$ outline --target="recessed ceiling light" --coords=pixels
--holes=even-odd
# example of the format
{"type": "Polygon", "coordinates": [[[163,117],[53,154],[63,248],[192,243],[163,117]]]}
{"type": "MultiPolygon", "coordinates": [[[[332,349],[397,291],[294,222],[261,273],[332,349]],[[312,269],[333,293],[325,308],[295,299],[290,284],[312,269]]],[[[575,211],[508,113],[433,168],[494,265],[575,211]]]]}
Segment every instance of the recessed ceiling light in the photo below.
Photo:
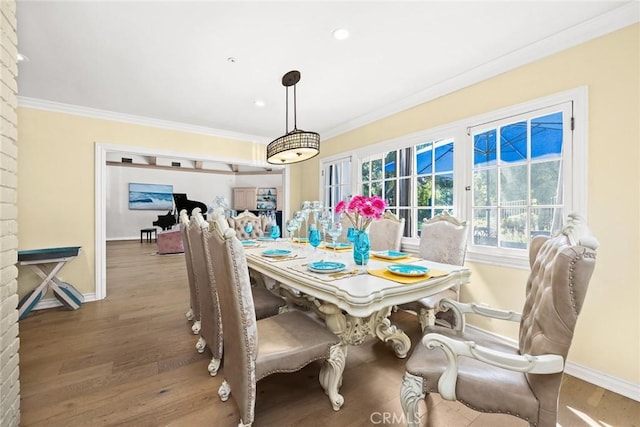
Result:
{"type": "Polygon", "coordinates": [[[260,99],[256,99],[254,102],[254,105],[257,107],[263,107],[265,106],[265,102],[264,101],[260,99]]]}
{"type": "Polygon", "coordinates": [[[332,33],[333,37],[337,40],[344,40],[348,38],[349,38],[350,34],[348,30],[343,28],[335,29],[332,33]]]}
{"type": "Polygon", "coordinates": [[[235,57],[229,57],[228,56],[227,61],[231,63],[235,63],[237,61],[235,57]]]}
{"type": "Polygon", "coordinates": [[[28,62],[29,60],[29,58],[27,56],[22,54],[18,52],[16,56],[17,62],[28,62]]]}

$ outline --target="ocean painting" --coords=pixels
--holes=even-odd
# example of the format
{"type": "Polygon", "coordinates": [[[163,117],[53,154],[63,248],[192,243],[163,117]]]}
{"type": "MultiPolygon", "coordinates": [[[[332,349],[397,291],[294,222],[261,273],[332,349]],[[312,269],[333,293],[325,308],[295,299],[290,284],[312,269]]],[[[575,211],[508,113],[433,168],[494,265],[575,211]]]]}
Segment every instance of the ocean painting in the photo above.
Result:
{"type": "Polygon", "coordinates": [[[129,183],[129,209],[134,210],[162,210],[166,211],[173,209],[173,185],[144,184],[138,183],[129,183]]]}

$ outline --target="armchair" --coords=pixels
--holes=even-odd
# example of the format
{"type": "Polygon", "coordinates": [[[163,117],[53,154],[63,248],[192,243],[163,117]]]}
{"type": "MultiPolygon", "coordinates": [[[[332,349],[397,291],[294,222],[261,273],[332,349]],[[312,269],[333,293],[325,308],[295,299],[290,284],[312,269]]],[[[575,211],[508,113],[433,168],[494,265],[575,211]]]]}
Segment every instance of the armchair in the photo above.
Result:
{"type": "Polygon", "coordinates": [[[272,373],[297,371],[314,360],[325,359],[319,375],[320,383],[328,396],[333,409],[338,410],[345,400],[338,392],[345,363],[346,349],[339,339],[323,325],[300,311],[294,310],[261,320],[256,320],[245,254],[241,244],[233,230],[229,229],[222,231],[216,221],[213,226],[208,242],[213,259],[214,273],[217,279],[224,329],[224,369],[225,379],[219,389],[220,398],[225,402],[233,391],[240,414],[240,426],[250,426],[255,419],[256,382],[272,373]]]}
{"type": "Polygon", "coordinates": [[[420,399],[427,399],[427,418],[433,403],[430,393],[439,393],[445,400],[457,400],[477,411],[509,414],[527,421],[533,426],[556,427],[558,396],[566,357],[569,350],[578,316],[581,310],[595,264],[597,240],[591,236],[581,217],[572,213],[563,231],[554,237],[536,236],[531,242],[529,254],[531,270],[526,287],[526,297],[522,313],[493,309],[476,304],[462,304],[446,298],[440,303],[453,311],[456,320],[454,329],[437,326],[427,326],[421,344],[417,346],[407,363],[400,394],[402,406],[410,426],[418,426],[418,404],[420,399]],[[465,313],[473,313],[498,319],[520,322],[518,346],[508,345],[494,336],[476,329],[466,330],[465,325],[465,313]]]}

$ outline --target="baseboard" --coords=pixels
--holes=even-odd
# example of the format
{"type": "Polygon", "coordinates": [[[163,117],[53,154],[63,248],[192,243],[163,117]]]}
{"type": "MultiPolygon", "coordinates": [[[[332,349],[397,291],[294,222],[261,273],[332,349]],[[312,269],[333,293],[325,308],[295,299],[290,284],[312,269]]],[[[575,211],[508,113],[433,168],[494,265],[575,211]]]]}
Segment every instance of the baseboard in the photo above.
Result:
{"type": "MultiPolygon", "coordinates": [[[[567,361],[565,367],[565,373],[572,376],[626,397],[635,401],[640,402],[640,384],[635,384],[631,382],[591,368],[569,361],[567,361]]],[[[517,341],[485,330],[468,324],[466,327],[472,329],[488,334],[508,345],[517,346],[517,341]]]]}

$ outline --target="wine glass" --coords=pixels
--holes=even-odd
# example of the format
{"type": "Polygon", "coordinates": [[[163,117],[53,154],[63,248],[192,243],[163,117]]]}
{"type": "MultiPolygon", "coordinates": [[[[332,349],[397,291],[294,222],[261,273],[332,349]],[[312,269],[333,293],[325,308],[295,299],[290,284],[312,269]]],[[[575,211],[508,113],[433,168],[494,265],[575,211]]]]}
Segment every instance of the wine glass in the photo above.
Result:
{"type": "Polygon", "coordinates": [[[343,229],[342,224],[341,222],[332,222],[329,226],[329,227],[327,231],[332,240],[334,252],[334,256],[338,257],[337,256],[336,251],[337,247],[336,243],[337,239],[342,233],[343,229]]]}
{"type": "Polygon", "coordinates": [[[276,223],[275,223],[271,225],[270,232],[270,236],[273,240],[274,238],[274,243],[280,236],[280,228],[278,224],[276,223]]]}
{"type": "Polygon", "coordinates": [[[319,220],[318,220],[322,228],[323,238],[324,241],[326,237],[327,230],[332,221],[333,217],[331,210],[328,208],[321,210],[319,217],[319,220]]]}
{"type": "Polygon", "coordinates": [[[315,224],[311,224],[309,227],[309,242],[311,246],[313,246],[314,250],[314,254],[318,253],[317,252],[317,247],[320,245],[321,241],[320,233],[315,224]]]}
{"type": "Polygon", "coordinates": [[[293,237],[291,237],[300,227],[300,225],[296,219],[289,219],[285,224],[286,229],[290,236],[291,247],[293,250],[293,237]]]}
{"type": "Polygon", "coordinates": [[[244,229],[245,233],[249,236],[246,237],[249,239],[251,238],[251,234],[253,231],[254,227],[252,222],[247,222],[246,224],[245,222],[244,229]]]}
{"type": "Polygon", "coordinates": [[[293,213],[293,219],[297,222],[298,226],[297,228],[298,234],[298,242],[300,242],[301,241],[300,236],[300,229],[304,220],[304,216],[302,212],[301,211],[297,211],[293,213]]]}

